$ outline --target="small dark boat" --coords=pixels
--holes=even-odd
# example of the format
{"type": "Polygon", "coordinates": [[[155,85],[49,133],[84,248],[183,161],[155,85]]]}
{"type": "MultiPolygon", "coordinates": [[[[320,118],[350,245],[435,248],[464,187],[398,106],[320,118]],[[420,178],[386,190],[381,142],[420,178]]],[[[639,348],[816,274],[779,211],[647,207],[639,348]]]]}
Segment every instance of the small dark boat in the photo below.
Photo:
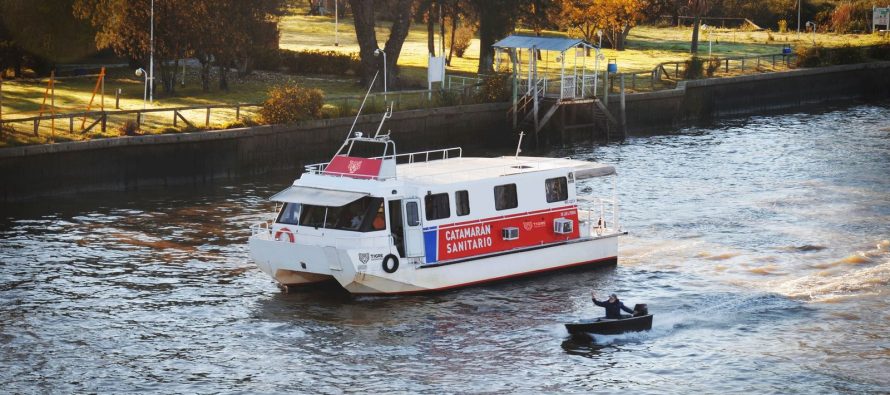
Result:
{"type": "Polygon", "coordinates": [[[590,319],[585,319],[578,321],[564,324],[570,334],[581,334],[588,333],[612,335],[628,332],[637,332],[650,330],[652,326],[653,315],[648,313],[646,305],[635,305],[635,314],[632,316],[624,316],[619,319],[608,319],[603,317],[590,319]]]}

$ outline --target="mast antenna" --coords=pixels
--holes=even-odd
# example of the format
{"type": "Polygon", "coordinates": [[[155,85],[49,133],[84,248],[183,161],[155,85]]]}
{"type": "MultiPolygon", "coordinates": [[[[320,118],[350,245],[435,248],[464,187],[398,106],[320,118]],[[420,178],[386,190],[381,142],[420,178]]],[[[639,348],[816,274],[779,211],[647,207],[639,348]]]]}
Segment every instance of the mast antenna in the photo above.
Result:
{"type": "Polygon", "coordinates": [[[515,157],[518,158],[519,154],[522,152],[521,147],[523,137],[525,134],[523,130],[519,135],[519,139],[516,150],[515,157]]]}
{"type": "Polygon", "coordinates": [[[379,69],[375,74],[371,82],[367,92],[363,99],[359,109],[351,127],[345,139],[349,139],[352,134],[353,130],[362,111],[366,101],[370,93],[379,74],[379,69]]]}

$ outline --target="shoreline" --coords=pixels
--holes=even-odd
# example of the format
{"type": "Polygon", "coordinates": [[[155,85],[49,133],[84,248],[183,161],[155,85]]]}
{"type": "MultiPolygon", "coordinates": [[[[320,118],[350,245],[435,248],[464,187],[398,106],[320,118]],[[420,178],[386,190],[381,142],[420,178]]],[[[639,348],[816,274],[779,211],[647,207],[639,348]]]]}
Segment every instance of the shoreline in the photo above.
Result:
{"type": "MultiPolygon", "coordinates": [[[[130,191],[145,187],[210,184],[219,179],[268,174],[283,170],[297,171],[306,164],[325,161],[340,145],[354,118],[335,118],[309,121],[288,125],[271,125],[214,131],[110,138],[106,139],[4,148],[0,150],[0,197],[4,202],[23,201],[45,196],[72,194],[88,191],[130,191]]],[[[890,95],[890,62],[874,62],[724,78],[681,81],[675,89],[625,95],[628,136],[646,135],[722,119],[791,111],[817,106],[887,99],[890,95]]],[[[392,130],[400,152],[458,146],[511,147],[516,145],[516,137],[509,127],[507,116],[508,103],[483,104],[434,108],[396,112],[384,125],[384,130],[392,130]]],[[[355,130],[371,133],[377,129],[381,114],[360,116],[355,130]]],[[[608,107],[614,115],[620,112],[620,94],[611,94],[608,107]]],[[[576,141],[591,139],[590,130],[563,137],[576,141]]],[[[567,140],[551,132],[546,140],[567,140]]]]}

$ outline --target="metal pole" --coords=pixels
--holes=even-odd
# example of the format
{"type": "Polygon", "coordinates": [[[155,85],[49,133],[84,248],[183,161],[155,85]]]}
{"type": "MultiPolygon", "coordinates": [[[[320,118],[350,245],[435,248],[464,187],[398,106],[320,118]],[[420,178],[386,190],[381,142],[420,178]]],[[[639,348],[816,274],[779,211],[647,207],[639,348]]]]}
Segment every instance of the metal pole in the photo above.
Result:
{"type": "Polygon", "coordinates": [[[104,104],[105,92],[104,88],[105,76],[104,67],[102,68],[101,79],[101,96],[100,105],[101,111],[105,112],[104,111],[104,104]]]}
{"type": "Polygon", "coordinates": [[[801,11],[801,0],[798,0],[798,6],[797,25],[797,32],[798,40],[800,37],[800,31],[801,11]]]}
{"type": "Polygon", "coordinates": [[[148,91],[149,91],[148,86],[148,74],[145,74],[144,79],[145,77],[144,84],[144,88],[143,105],[143,109],[147,108],[146,107],[148,91]]]}
{"type": "Polygon", "coordinates": [[[154,16],[154,0],[151,0],[151,5],[150,28],[150,66],[148,79],[150,83],[149,96],[149,100],[153,102],[153,83],[154,79],[153,72],[154,39],[154,22],[153,24],[154,16]]]}
{"type": "Polygon", "coordinates": [[[625,75],[621,73],[620,80],[620,105],[621,121],[622,135],[625,139],[627,135],[626,118],[626,114],[625,91],[625,75]]]}
{"type": "Polygon", "coordinates": [[[338,25],[338,20],[339,16],[338,9],[338,4],[339,0],[334,0],[335,8],[335,41],[334,46],[339,46],[338,25]]]}

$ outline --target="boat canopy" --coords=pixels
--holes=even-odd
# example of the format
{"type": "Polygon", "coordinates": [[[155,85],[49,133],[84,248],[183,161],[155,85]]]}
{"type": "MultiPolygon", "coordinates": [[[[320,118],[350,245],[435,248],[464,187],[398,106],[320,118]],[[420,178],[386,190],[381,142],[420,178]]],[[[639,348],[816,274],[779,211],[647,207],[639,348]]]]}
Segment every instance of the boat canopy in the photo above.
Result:
{"type": "Polygon", "coordinates": [[[575,172],[575,178],[581,180],[590,178],[607,176],[616,174],[615,167],[610,165],[596,164],[588,164],[590,165],[579,166],[575,172]]]}
{"type": "Polygon", "coordinates": [[[276,194],[269,199],[272,201],[290,203],[299,203],[313,205],[333,207],[340,207],[369,195],[368,193],[348,191],[324,189],[304,186],[292,186],[276,194]]]}

